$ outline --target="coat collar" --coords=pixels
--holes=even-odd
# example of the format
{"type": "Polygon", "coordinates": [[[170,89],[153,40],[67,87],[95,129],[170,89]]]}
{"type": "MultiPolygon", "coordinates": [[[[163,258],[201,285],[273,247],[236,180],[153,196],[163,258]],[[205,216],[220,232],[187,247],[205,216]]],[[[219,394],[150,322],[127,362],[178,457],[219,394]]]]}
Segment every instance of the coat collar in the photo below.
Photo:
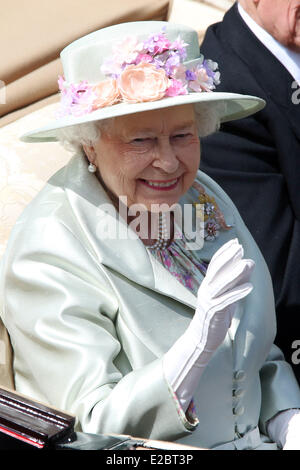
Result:
{"type": "Polygon", "coordinates": [[[81,230],[84,234],[86,242],[98,258],[100,263],[117,272],[136,283],[172,298],[194,309],[196,305],[196,297],[185,287],[157,261],[151,257],[142,242],[119,215],[114,211],[110,200],[96,177],[87,171],[87,164],[84,156],[80,155],[74,157],[66,168],[65,178],[63,184],[69,203],[81,230]]]}
{"type": "Polygon", "coordinates": [[[300,118],[300,104],[296,104],[299,100],[299,93],[292,87],[295,81],[288,71],[268,49],[257,38],[239,15],[237,3],[225,14],[222,24],[220,39],[222,43],[226,45],[227,50],[233,49],[240,59],[251,71],[259,85],[265,92],[268,101],[273,101],[279,106],[290,122],[294,132],[299,139],[300,137],[300,130],[299,126],[300,118]]]}

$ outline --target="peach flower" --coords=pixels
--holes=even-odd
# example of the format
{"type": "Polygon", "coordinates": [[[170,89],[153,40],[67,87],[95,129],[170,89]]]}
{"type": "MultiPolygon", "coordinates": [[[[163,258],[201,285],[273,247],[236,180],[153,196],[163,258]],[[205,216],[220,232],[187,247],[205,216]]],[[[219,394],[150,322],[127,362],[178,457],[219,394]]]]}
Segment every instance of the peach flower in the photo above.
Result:
{"type": "Polygon", "coordinates": [[[154,101],[158,100],[164,97],[169,84],[169,80],[164,70],[162,69],[157,69],[153,64],[142,62],[137,65],[129,65],[122,73],[119,78],[119,87],[122,98],[125,102],[132,103],[154,101]]]}
{"type": "Polygon", "coordinates": [[[119,89],[118,87],[117,80],[113,79],[109,79],[101,82],[93,88],[94,93],[96,94],[96,98],[93,102],[93,110],[104,107],[112,105],[119,101],[120,95],[119,89]]]}

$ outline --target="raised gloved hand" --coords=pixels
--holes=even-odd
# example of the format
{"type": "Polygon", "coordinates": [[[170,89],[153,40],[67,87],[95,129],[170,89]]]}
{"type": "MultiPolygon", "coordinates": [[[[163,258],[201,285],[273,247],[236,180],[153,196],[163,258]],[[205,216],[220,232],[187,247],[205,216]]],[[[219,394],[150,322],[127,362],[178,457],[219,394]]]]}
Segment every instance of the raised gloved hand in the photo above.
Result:
{"type": "Polygon", "coordinates": [[[243,259],[243,249],[236,238],[228,242],[219,249],[212,258],[208,267],[206,275],[199,288],[195,314],[187,330],[176,342],[165,355],[163,361],[165,375],[176,394],[183,408],[186,409],[193,394],[202,373],[212,355],[224,340],[231,323],[235,310],[236,303],[248,295],[253,290],[249,280],[254,267],[254,261],[243,259]]]}
{"type": "Polygon", "coordinates": [[[236,302],[248,295],[252,289],[252,285],[249,282],[250,276],[254,267],[254,262],[251,260],[243,259],[243,248],[235,238],[222,246],[215,254],[212,258],[207,270],[206,275],[199,288],[196,312],[190,325],[187,332],[190,338],[193,339],[195,346],[199,351],[214,352],[224,340],[227,332],[231,324],[232,317],[235,311],[236,302]]]}

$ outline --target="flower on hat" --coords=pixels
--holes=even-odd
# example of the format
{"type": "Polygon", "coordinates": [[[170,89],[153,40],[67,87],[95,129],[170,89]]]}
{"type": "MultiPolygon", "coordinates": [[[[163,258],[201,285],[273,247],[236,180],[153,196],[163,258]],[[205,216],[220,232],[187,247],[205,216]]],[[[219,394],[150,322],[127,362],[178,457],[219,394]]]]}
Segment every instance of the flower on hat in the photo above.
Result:
{"type": "Polygon", "coordinates": [[[121,41],[116,42],[113,48],[114,53],[114,57],[117,58],[119,63],[123,63],[124,62],[130,64],[135,61],[140,49],[141,49],[141,45],[139,44],[138,39],[134,36],[128,36],[121,41]]]}
{"type": "Polygon", "coordinates": [[[169,85],[169,80],[164,70],[162,69],[158,69],[152,64],[142,62],[137,65],[130,65],[123,71],[119,78],[119,89],[124,102],[131,103],[154,101],[163,98],[169,85]]]}
{"type": "Polygon", "coordinates": [[[185,60],[187,55],[186,48],[189,45],[183,41],[179,36],[172,44],[171,46],[172,50],[176,50],[179,55],[181,59],[181,61],[183,61],[185,60]]]}
{"type": "Polygon", "coordinates": [[[117,81],[116,79],[109,79],[99,83],[99,84],[93,87],[93,90],[96,96],[95,100],[93,102],[93,110],[104,107],[112,105],[119,101],[120,97],[120,92],[117,81]]]}
{"type": "Polygon", "coordinates": [[[169,86],[166,91],[166,96],[172,97],[173,96],[185,95],[188,94],[187,87],[182,81],[175,79],[171,79],[169,83],[169,86]]]}
{"type": "Polygon", "coordinates": [[[83,81],[78,84],[72,84],[68,87],[63,77],[59,76],[58,82],[59,88],[61,92],[61,106],[57,117],[63,117],[67,115],[80,116],[89,113],[93,110],[93,104],[96,97],[92,87],[88,83],[87,81],[83,81]]]}
{"type": "Polygon", "coordinates": [[[136,63],[137,58],[142,50],[141,46],[135,36],[127,36],[122,40],[115,43],[112,50],[112,56],[105,60],[102,65],[101,68],[102,73],[106,76],[116,78],[120,75],[126,66],[132,64],[136,63]]]}
{"type": "Polygon", "coordinates": [[[198,67],[191,71],[194,73],[194,80],[189,81],[189,87],[192,91],[197,92],[207,91],[211,91],[211,85],[205,68],[203,67],[198,67]]]}
{"type": "Polygon", "coordinates": [[[191,91],[198,92],[206,91],[208,92],[213,90],[220,82],[219,78],[220,76],[219,72],[215,72],[217,64],[212,61],[203,61],[203,63],[197,65],[186,72],[189,79],[190,77],[189,83],[189,87],[191,91]]]}
{"type": "Polygon", "coordinates": [[[60,117],[67,115],[79,116],[103,107],[113,105],[119,102],[133,103],[153,101],[196,92],[212,92],[220,82],[220,75],[217,63],[210,60],[204,60],[200,58],[196,65],[187,68],[183,63],[187,56],[187,45],[179,36],[173,43],[168,39],[164,31],[152,34],[145,41],[139,41],[137,37],[133,36],[126,37],[114,44],[111,56],[106,59],[101,66],[101,70],[106,79],[93,86],[84,81],[77,84],[67,84],[61,76],[59,80],[59,88],[61,92],[61,104],[60,117]]]}
{"type": "Polygon", "coordinates": [[[141,62],[148,63],[153,63],[154,61],[153,57],[149,54],[145,53],[140,53],[136,58],[135,63],[138,64],[141,62]]]}
{"type": "Polygon", "coordinates": [[[160,54],[166,51],[170,50],[170,48],[171,44],[168,38],[166,37],[164,32],[160,33],[155,33],[151,35],[150,36],[143,44],[144,49],[148,51],[151,55],[155,55],[160,54]]]}

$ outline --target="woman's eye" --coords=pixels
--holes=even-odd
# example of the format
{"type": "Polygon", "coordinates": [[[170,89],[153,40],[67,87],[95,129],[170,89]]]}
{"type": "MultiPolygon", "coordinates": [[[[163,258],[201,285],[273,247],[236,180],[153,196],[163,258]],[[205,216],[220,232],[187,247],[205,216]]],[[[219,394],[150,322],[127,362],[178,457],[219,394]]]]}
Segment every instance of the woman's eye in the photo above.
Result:
{"type": "Polygon", "coordinates": [[[188,133],[190,132],[184,132],[181,134],[176,134],[175,138],[176,137],[181,137],[179,138],[187,137],[192,134],[188,133]]]}
{"type": "Polygon", "coordinates": [[[188,133],[179,133],[181,134],[177,134],[172,137],[179,140],[183,140],[183,139],[188,137],[192,134],[188,133]]]}
{"type": "Polygon", "coordinates": [[[136,138],[131,141],[132,144],[137,145],[149,144],[153,141],[152,140],[151,138],[136,138]]]}

